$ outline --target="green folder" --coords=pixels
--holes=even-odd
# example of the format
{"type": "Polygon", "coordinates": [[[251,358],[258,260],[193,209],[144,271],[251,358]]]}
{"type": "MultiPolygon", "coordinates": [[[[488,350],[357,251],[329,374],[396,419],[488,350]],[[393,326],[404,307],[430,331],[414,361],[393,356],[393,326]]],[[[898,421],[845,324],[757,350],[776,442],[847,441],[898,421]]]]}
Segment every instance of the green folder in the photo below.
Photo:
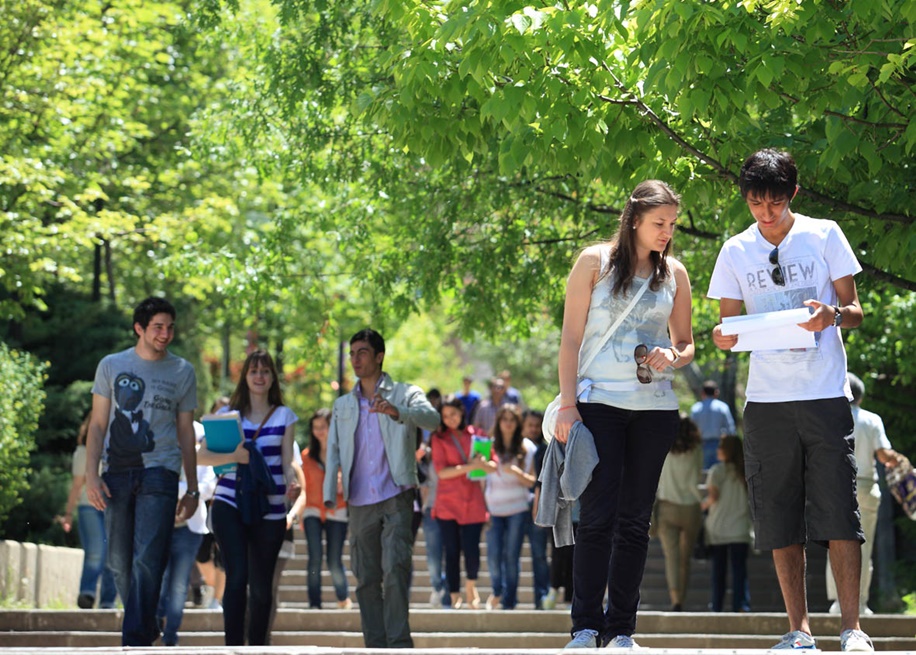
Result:
{"type": "MultiPolygon", "coordinates": [[[[491,457],[492,445],[492,440],[487,436],[472,436],[471,447],[471,451],[470,460],[479,455],[488,461],[491,457]]],[[[468,473],[468,479],[481,479],[486,478],[488,472],[481,470],[473,470],[468,473]]]]}

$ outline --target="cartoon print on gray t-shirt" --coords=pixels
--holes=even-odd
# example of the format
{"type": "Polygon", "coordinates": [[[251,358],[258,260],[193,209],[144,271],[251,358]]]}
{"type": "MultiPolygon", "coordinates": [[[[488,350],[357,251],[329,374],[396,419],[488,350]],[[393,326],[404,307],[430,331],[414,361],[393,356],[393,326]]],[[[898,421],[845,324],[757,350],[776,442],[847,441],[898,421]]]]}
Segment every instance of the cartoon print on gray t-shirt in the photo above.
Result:
{"type": "Polygon", "coordinates": [[[155,446],[154,435],[150,428],[149,420],[145,420],[141,405],[146,387],[144,380],[130,372],[122,372],[117,375],[114,384],[114,401],[115,409],[110,431],[108,454],[109,465],[117,469],[144,466],[142,453],[153,451],[155,446]]]}

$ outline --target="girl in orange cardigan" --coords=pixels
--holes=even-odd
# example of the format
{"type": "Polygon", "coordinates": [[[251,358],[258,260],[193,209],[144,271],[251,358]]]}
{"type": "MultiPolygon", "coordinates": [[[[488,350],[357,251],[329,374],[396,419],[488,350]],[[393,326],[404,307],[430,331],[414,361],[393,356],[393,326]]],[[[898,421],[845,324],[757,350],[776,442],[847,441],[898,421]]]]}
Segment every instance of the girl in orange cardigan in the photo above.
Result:
{"type": "Polygon", "coordinates": [[[327,509],[323,504],[322,488],[325,476],[326,447],[331,415],[330,409],[323,408],[316,411],[309,420],[309,446],[302,454],[302,465],[306,486],[306,501],[303,524],[308,550],[307,583],[310,608],[321,608],[322,530],[327,543],[327,561],[336,595],[338,609],[348,609],[353,605],[348,595],[348,584],[342,558],[343,547],[347,532],[347,510],[339,481],[336,507],[327,509]]]}

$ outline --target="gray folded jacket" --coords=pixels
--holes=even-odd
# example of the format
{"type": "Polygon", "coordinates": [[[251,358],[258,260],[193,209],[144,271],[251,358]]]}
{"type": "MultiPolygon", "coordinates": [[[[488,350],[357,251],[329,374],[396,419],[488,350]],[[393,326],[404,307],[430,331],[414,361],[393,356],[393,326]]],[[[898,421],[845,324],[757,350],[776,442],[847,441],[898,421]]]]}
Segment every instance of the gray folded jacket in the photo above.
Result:
{"type": "Polygon", "coordinates": [[[542,527],[552,527],[555,543],[558,547],[571,545],[575,543],[572,526],[573,506],[589,484],[593,471],[599,460],[592,433],[580,421],[576,421],[572,427],[566,445],[553,438],[548,445],[539,478],[541,485],[538,508],[535,523],[542,527]]]}

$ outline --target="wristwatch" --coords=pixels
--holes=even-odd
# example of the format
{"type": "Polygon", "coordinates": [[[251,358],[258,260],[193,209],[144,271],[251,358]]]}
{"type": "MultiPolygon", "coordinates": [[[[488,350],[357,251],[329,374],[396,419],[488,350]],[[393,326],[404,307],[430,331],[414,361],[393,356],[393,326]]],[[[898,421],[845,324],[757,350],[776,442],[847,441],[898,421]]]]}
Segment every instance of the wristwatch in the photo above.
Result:
{"type": "Polygon", "coordinates": [[[838,327],[841,325],[843,318],[842,314],[840,310],[840,306],[834,306],[834,327],[838,327]]]}
{"type": "Polygon", "coordinates": [[[200,498],[200,494],[199,490],[194,490],[196,491],[186,491],[185,495],[191,497],[195,499],[199,499],[200,498]]]}

